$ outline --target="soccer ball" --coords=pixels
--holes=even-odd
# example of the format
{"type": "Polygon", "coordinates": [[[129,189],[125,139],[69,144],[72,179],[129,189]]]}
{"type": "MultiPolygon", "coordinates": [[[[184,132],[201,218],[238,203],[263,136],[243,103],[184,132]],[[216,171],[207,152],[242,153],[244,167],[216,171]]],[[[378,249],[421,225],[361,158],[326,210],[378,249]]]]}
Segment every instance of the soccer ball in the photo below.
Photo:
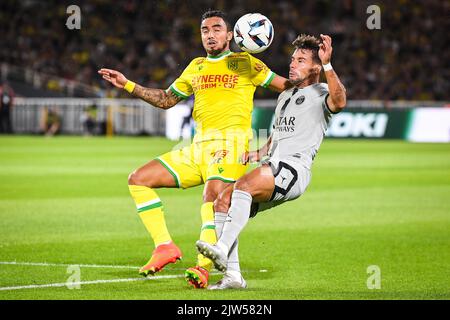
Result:
{"type": "Polygon", "coordinates": [[[274,29],[270,19],[259,13],[250,13],[239,18],[234,27],[234,39],[238,46],[243,50],[250,53],[259,53],[267,49],[270,45],[274,37],[274,29]]]}

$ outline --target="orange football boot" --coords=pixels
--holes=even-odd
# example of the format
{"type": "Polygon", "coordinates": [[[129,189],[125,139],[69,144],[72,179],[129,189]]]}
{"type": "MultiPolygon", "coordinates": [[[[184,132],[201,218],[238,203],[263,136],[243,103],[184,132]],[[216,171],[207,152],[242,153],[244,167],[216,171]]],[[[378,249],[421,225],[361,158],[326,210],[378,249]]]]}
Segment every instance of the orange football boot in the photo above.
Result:
{"type": "Polygon", "coordinates": [[[143,266],[139,271],[140,275],[146,276],[150,274],[152,275],[161,270],[165,266],[170,263],[174,263],[182,258],[182,253],[180,249],[171,241],[170,243],[158,245],[153,252],[151,258],[146,265],[143,266]]]}
{"type": "Polygon", "coordinates": [[[187,282],[196,288],[206,288],[208,284],[208,282],[209,272],[205,269],[199,266],[195,266],[195,267],[188,268],[185,272],[185,278],[187,282]]]}

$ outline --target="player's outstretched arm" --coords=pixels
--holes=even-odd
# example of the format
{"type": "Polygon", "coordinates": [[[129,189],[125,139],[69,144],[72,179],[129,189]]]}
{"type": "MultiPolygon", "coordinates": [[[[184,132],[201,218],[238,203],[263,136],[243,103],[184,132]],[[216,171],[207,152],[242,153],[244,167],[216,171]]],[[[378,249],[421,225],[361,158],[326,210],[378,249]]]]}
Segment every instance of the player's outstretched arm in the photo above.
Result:
{"type": "Polygon", "coordinates": [[[327,81],[329,89],[329,95],[327,99],[327,103],[330,110],[336,113],[341,111],[345,108],[346,104],[346,90],[335,71],[331,68],[330,61],[331,63],[332,48],[331,44],[332,40],[330,36],[321,34],[322,42],[319,47],[319,57],[324,67],[325,74],[327,81]],[[329,65],[328,70],[325,69],[325,65],[329,65]]]}
{"type": "Polygon", "coordinates": [[[277,75],[273,78],[273,79],[271,83],[269,84],[268,88],[272,90],[280,93],[292,87],[293,86],[291,82],[287,79],[281,76],[277,75]]]}
{"type": "Polygon", "coordinates": [[[130,81],[121,73],[115,70],[102,68],[98,72],[104,79],[112,84],[116,87],[121,89],[125,89],[134,96],[139,98],[143,100],[156,107],[164,109],[168,109],[178,103],[181,99],[173,94],[162,89],[157,89],[144,87],[134,83],[130,81]]]}
{"type": "Polygon", "coordinates": [[[182,100],[182,99],[174,94],[170,91],[168,92],[162,89],[156,89],[144,87],[140,86],[137,83],[132,93],[135,96],[159,108],[168,109],[172,107],[182,100]]]}

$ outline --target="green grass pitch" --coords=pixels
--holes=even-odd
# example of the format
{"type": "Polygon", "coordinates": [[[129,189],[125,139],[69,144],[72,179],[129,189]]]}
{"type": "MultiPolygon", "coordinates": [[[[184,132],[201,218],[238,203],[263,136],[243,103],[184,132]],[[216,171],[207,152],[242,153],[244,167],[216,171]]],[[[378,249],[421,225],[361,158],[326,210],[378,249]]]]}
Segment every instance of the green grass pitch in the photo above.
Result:
{"type": "MultiPolygon", "coordinates": [[[[140,221],[127,188],[127,176],[132,170],[172,148],[176,143],[160,138],[141,137],[137,138],[123,137],[108,138],[2,136],[0,140],[0,299],[362,299],[450,299],[450,144],[414,144],[398,141],[325,140],[313,166],[313,178],[308,190],[301,198],[264,213],[249,222],[240,239],[240,254],[242,267],[249,286],[248,290],[219,292],[191,289],[183,278],[184,269],[195,264],[196,258],[195,242],[200,230],[201,187],[186,190],[162,189],[158,191],[165,207],[167,223],[172,236],[184,253],[183,261],[171,266],[150,280],[142,281],[135,268],[145,263],[152,252],[152,242],[140,221]],[[80,289],[68,289],[64,284],[73,274],[66,265],[80,265],[80,289]],[[368,266],[379,266],[381,289],[368,289],[368,266]]],[[[213,275],[211,281],[216,282],[220,275],[213,275]]]]}

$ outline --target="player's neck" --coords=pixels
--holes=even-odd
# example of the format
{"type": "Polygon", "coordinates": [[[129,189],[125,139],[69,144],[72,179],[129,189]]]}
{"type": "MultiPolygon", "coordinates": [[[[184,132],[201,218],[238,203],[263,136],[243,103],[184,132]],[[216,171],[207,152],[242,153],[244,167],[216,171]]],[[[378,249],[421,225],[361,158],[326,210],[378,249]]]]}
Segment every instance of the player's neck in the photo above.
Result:
{"type": "Polygon", "coordinates": [[[226,48],[228,49],[226,49],[219,53],[214,55],[208,53],[207,57],[210,59],[218,59],[222,57],[231,53],[230,49],[226,48]]]}
{"type": "Polygon", "coordinates": [[[319,77],[317,76],[312,76],[310,77],[305,79],[301,82],[294,86],[300,89],[304,88],[317,83],[319,82],[319,77]]]}

